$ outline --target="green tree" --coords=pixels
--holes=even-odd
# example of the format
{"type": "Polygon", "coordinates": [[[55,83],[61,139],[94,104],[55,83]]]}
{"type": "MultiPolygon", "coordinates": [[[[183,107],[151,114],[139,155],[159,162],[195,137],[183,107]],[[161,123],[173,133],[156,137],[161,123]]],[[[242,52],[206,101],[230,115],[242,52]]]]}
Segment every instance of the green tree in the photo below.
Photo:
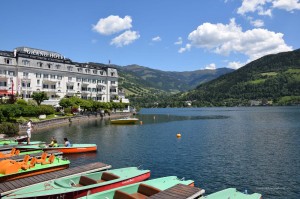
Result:
{"type": "Polygon", "coordinates": [[[40,105],[42,101],[46,100],[50,99],[49,98],[46,93],[47,92],[35,92],[32,94],[32,98],[36,101],[38,105],[40,105]]]}

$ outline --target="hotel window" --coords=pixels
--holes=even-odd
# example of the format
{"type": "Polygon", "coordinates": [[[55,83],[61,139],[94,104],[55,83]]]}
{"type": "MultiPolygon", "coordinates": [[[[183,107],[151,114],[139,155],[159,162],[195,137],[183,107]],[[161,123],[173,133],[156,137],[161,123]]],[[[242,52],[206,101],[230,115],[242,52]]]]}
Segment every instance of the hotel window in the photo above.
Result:
{"type": "Polygon", "coordinates": [[[111,76],[114,76],[114,72],[111,72],[111,76]]]}
{"type": "Polygon", "coordinates": [[[97,74],[97,70],[95,68],[93,71],[93,74],[97,74]]]}
{"type": "Polygon", "coordinates": [[[37,80],[37,85],[40,85],[40,80],[37,80]]]}
{"type": "Polygon", "coordinates": [[[36,73],[36,78],[41,78],[42,74],[41,76],[41,73],[36,73]]]}
{"type": "Polygon", "coordinates": [[[71,66],[67,66],[68,71],[72,71],[73,69],[73,67],[71,66]]]}
{"type": "Polygon", "coordinates": [[[22,64],[26,66],[29,66],[30,62],[31,61],[26,60],[22,60],[22,64]]]}
{"type": "Polygon", "coordinates": [[[61,82],[58,82],[58,87],[62,86],[61,85],[61,82]]]}
{"type": "Polygon", "coordinates": [[[13,71],[8,71],[8,73],[10,76],[14,76],[15,74],[15,72],[13,71]]]}
{"type": "Polygon", "coordinates": [[[77,78],[76,80],[77,82],[81,82],[83,80],[81,78],[77,78]]]}
{"type": "Polygon", "coordinates": [[[111,81],[111,84],[115,84],[115,81],[111,81]]]}
{"type": "Polygon", "coordinates": [[[90,84],[91,80],[92,79],[87,79],[90,84]]]}
{"type": "Polygon", "coordinates": [[[92,92],[96,92],[96,88],[92,88],[92,92]]]}
{"type": "Polygon", "coordinates": [[[0,74],[6,75],[7,73],[7,71],[5,70],[0,70],[0,74]]]}
{"type": "Polygon", "coordinates": [[[27,77],[28,79],[29,73],[27,72],[23,72],[23,77],[27,77]]]}
{"type": "Polygon", "coordinates": [[[56,75],[50,75],[51,80],[52,79],[56,79],[56,75]]]}
{"type": "Polygon", "coordinates": [[[12,64],[12,59],[6,58],[4,60],[6,64],[12,64]]]}
{"type": "Polygon", "coordinates": [[[68,80],[69,82],[72,81],[72,77],[68,77],[68,80]]]}
{"type": "Polygon", "coordinates": [[[22,82],[22,87],[29,88],[30,88],[30,83],[22,82]]]}
{"type": "Polygon", "coordinates": [[[102,71],[100,71],[100,75],[103,75],[105,73],[102,71]]]}
{"type": "Polygon", "coordinates": [[[58,80],[62,80],[62,76],[58,75],[57,78],[58,80]]]}
{"type": "Polygon", "coordinates": [[[53,64],[48,63],[50,64],[47,64],[48,69],[51,69],[52,65],[53,64]]]}
{"type": "Polygon", "coordinates": [[[49,85],[45,84],[43,84],[43,88],[46,89],[50,88],[49,87],[49,85]]]}
{"type": "Polygon", "coordinates": [[[93,78],[92,83],[96,83],[96,79],[94,79],[93,78]]]}
{"type": "Polygon", "coordinates": [[[1,86],[6,87],[7,86],[7,82],[0,82],[0,88],[1,86]]]}
{"type": "Polygon", "coordinates": [[[67,85],[67,90],[73,90],[74,88],[74,86],[72,85],[67,85]]]}
{"type": "Polygon", "coordinates": [[[58,64],[54,67],[56,67],[56,69],[60,69],[61,67],[62,66],[58,64]]]}
{"type": "Polygon", "coordinates": [[[45,78],[49,78],[49,75],[47,74],[43,74],[44,79],[45,78]]]}
{"type": "Polygon", "coordinates": [[[56,85],[50,85],[51,89],[56,89],[56,85]]]}
{"type": "Polygon", "coordinates": [[[37,66],[40,67],[44,66],[43,65],[43,63],[41,62],[37,62],[37,66]]]}
{"type": "Polygon", "coordinates": [[[90,69],[85,69],[86,74],[87,73],[90,73],[90,69]]]}
{"type": "Polygon", "coordinates": [[[77,68],[78,72],[82,72],[84,70],[81,68],[77,68]]]}

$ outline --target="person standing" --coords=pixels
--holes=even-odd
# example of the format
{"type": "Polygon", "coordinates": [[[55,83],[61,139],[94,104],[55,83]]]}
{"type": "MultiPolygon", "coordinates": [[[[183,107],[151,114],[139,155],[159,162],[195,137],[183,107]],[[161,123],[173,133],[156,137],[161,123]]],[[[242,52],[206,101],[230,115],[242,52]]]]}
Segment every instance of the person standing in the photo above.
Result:
{"type": "Polygon", "coordinates": [[[27,136],[27,145],[31,144],[30,143],[31,133],[33,125],[32,127],[32,122],[30,119],[27,124],[27,132],[26,130],[27,136]]]}

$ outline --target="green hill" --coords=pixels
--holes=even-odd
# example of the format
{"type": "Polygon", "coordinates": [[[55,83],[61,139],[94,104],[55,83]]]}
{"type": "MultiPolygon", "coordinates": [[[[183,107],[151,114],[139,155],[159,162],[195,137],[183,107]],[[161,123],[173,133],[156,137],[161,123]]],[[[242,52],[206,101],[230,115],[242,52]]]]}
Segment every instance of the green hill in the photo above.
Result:
{"type": "Polygon", "coordinates": [[[120,79],[119,80],[120,84],[119,85],[129,91],[128,94],[132,94],[139,95],[149,93],[176,93],[196,88],[200,84],[209,81],[218,77],[222,75],[234,71],[231,69],[226,68],[222,68],[215,70],[201,70],[186,72],[174,72],[157,70],[137,65],[128,65],[130,66],[117,67],[120,79]]]}
{"type": "Polygon", "coordinates": [[[194,90],[181,95],[181,100],[188,100],[193,101],[193,104],[197,106],[226,106],[249,105],[249,100],[254,100],[259,102],[259,104],[269,104],[273,103],[280,104],[294,104],[300,102],[300,49],[294,51],[265,56],[252,62],[233,72],[222,76],[214,80],[200,85],[194,90]]]}

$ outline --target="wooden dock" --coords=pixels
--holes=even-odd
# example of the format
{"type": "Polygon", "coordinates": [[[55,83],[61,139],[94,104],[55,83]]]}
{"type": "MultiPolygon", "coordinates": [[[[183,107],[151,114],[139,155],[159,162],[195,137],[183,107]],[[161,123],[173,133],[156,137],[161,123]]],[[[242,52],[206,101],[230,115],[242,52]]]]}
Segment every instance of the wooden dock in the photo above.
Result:
{"type": "Polygon", "coordinates": [[[104,170],[111,168],[111,165],[103,164],[105,163],[95,162],[97,163],[92,163],[80,166],[57,171],[38,175],[20,179],[0,183],[0,195],[1,197],[19,189],[27,187],[31,185],[42,183],[44,183],[46,187],[48,181],[66,177],[74,176],[83,174],[93,172],[104,170]]]}
{"type": "Polygon", "coordinates": [[[205,191],[204,190],[199,188],[181,184],[177,184],[177,185],[153,195],[154,196],[147,197],[150,199],[193,199],[197,198],[202,195],[203,195],[205,191]]]}

